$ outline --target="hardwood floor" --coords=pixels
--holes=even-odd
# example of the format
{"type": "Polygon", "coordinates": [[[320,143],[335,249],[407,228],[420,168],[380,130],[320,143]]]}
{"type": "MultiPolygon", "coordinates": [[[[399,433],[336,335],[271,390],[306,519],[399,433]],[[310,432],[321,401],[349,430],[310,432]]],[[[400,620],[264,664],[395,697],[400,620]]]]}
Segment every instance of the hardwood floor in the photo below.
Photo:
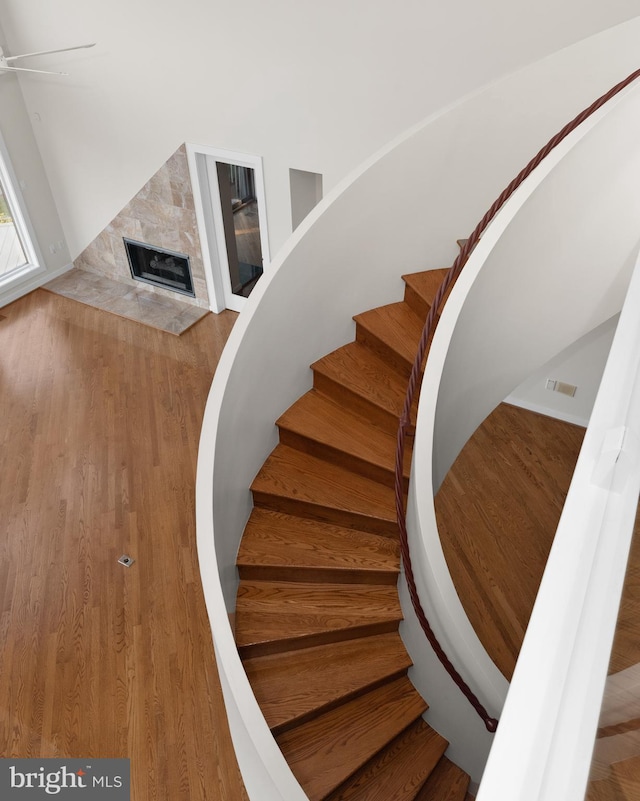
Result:
{"type": "MultiPolygon", "coordinates": [[[[236,314],[209,315],[179,338],[42,291],[37,291],[0,311],[0,756],[130,757],[135,801],[246,799],[231,747],[200,583],[195,547],[194,480],[200,424],[213,372],[236,314]],[[130,569],[116,563],[123,552],[136,559],[130,569]]],[[[582,437],[582,429],[503,405],[481,426],[454,465],[435,502],[446,554],[467,610],[483,641],[508,676],[515,662],[582,437]]],[[[640,594],[640,567],[629,570],[612,670],[621,670],[640,661],[640,638],[634,635],[640,594]]],[[[635,544],[632,565],[638,564],[640,546],[635,544]]],[[[296,434],[295,420],[283,421],[296,434]]]]}
{"type": "Polygon", "coordinates": [[[217,361],[237,315],[231,312],[208,316],[179,338],[40,290],[2,309],[0,338],[0,756],[4,757],[130,757],[133,800],[148,801],[246,798],[230,742],[199,575],[195,545],[194,486],[198,438],[205,402],[217,361]],[[128,569],[116,561],[125,552],[136,560],[128,569]]]}
{"type": "Polygon", "coordinates": [[[444,551],[463,605],[479,637],[499,668],[507,678],[511,678],[583,438],[585,429],[502,403],[480,426],[465,446],[446,478],[436,498],[436,513],[444,551]]]}
{"type": "MultiPolygon", "coordinates": [[[[502,403],[481,425],[467,443],[444,481],[435,501],[437,518],[444,551],[463,605],[482,641],[500,669],[510,679],[524,635],[584,434],[583,428],[502,403]]],[[[613,674],[640,664],[640,637],[637,632],[640,609],[640,519],[636,520],[609,670],[613,674]]]]}
{"type": "MultiPolygon", "coordinates": [[[[444,551],[462,602],[478,634],[500,669],[510,678],[521,645],[584,433],[584,429],[503,404],[484,421],[460,454],[436,498],[436,510],[444,551]]],[[[592,776],[587,795],[587,801],[638,801],[640,795],[640,699],[637,692],[640,661],[639,615],[640,611],[640,522],[637,517],[609,667],[612,684],[605,693],[603,715],[610,725],[601,724],[595,749],[592,776]]]]}

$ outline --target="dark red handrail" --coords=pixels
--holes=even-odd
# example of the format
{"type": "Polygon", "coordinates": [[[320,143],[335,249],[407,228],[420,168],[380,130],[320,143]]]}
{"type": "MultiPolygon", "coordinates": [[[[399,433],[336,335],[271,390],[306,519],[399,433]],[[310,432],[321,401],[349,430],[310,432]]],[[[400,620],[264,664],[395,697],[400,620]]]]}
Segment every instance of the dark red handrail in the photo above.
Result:
{"type": "Polygon", "coordinates": [[[488,731],[496,732],[498,719],[491,717],[448,658],[435,636],[423,609],[417,592],[408,543],[404,502],[403,473],[405,439],[411,426],[410,412],[419,383],[428,343],[436,327],[438,313],[444,297],[457,278],[482,234],[505,202],[551,151],[591,115],[640,76],[640,70],[636,70],[581,112],[558,132],[536,155],[500,194],[463,245],[438,290],[428,314],[413,365],[398,429],[395,470],[395,496],[397,517],[400,533],[400,546],[408,588],[414,609],[423,630],[440,661],[456,684],[483,720],[488,731]]]}

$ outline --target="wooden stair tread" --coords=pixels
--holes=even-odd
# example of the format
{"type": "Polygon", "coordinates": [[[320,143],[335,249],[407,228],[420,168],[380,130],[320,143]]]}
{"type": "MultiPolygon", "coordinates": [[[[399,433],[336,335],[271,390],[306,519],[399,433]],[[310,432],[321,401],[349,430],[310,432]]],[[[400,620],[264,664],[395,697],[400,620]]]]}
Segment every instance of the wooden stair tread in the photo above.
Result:
{"type": "Polygon", "coordinates": [[[311,801],[324,799],[413,722],[426,710],[427,706],[407,678],[403,677],[363,695],[300,726],[276,738],[289,765],[311,801]]]}
{"type": "Polygon", "coordinates": [[[635,756],[614,763],[610,765],[611,774],[609,783],[615,788],[615,796],[616,801],[634,801],[640,797],[640,756],[635,756]]]}
{"type": "MultiPolygon", "coordinates": [[[[428,309],[447,270],[437,270],[405,276],[405,300],[356,315],[356,340],[313,363],[314,387],[279,418],[280,441],[252,483],[254,506],[236,560],[241,577],[235,616],[236,641],[254,692],[287,762],[311,801],[409,801],[416,798],[437,801],[463,801],[469,778],[442,756],[448,743],[420,718],[427,706],[405,675],[411,662],[397,631],[402,615],[396,588],[399,560],[393,479],[398,421],[403,407],[407,381],[428,309]]],[[[409,475],[410,456],[407,452],[404,474],[409,475]]]]}
{"type": "Polygon", "coordinates": [[[420,718],[399,735],[335,792],[330,795],[327,801],[412,801],[423,784],[435,767],[447,748],[448,742],[420,718]]]}
{"type": "Polygon", "coordinates": [[[236,628],[236,642],[243,655],[273,653],[291,648],[311,647],[326,642],[333,642],[359,636],[365,636],[397,630],[402,614],[395,586],[264,581],[241,581],[238,590],[235,622],[236,628]]]}
{"type": "Polygon", "coordinates": [[[424,323],[437,292],[445,277],[449,268],[425,271],[404,275],[402,277],[406,285],[405,294],[405,300],[424,323]]]}
{"type": "Polygon", "coordinates": [[[388,360],[392,366],[408,376],[412,366],[424,323],[407,303],[403,301],[372,309],[355,316],[356,326],[356,340],[368,346],[388,360]]]}
{"type": "Polygon", "coordinates": [[[283,445],[278,445],[264,464],[251,486],[255,504],[287,513],[293,513],[389,536],[397,537],[397,527],[394,492],[392,488],[310,455],[283,445]]]}
{"type": "Polygon", "coordinates": [[[398,422],[403,406],[408,383],[379,356],[368,348],[357,342],[352,342],[334,351],[315,362],[312,366],[314,373],[314,386],[338,400],[348,402],[364,414],[368,412],[373,422],[393,434],[397,432],[398,422]]]}
{"type": "MultiPolygon", "coordinates": [[[[321,458],[330,459],[378,481],[389,482],[393,486],[395,466],[396,436],[373,426],[359,414],[350,412],[343,404],[339,404],[317,390],[313,389],[305,394],[282,415],[277,422],[280,429],[280,442],[309,452],[321,458]]],[[[404,476],[409,478],[411,454],[409,449],[405,456],[404,476]]]]}
{"type": "Polygon", "coordinates": [[[416,797],[416,801],[465,801],[470,779],[466,773],[444,756],[431,774],[416,797]]]}
{"type": "Polygon", "coordinates": [[[280,580],[396,584],[399,570],[399,544],[391,538],[321,522],[311,519],[292,516],[255,506],[249,519],[240,545],[237,562],[241,579],[257,578],[280,580]]]}
{"type": "Polygon", "coordinates": [[[297,651],[246,659],[244,666],[255,695],[269,726],[275,733],[279,733],[337,705],[404,674],[412,664],[398,633],[390,633],[318,646],[297,651]]]}

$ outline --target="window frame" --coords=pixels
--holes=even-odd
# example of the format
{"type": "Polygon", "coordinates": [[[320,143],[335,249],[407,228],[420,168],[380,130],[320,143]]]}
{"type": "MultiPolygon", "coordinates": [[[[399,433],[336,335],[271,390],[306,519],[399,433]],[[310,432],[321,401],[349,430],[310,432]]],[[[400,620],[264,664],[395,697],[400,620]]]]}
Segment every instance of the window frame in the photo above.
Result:
{"type": "Polygon", "coordinates": [[[35,235],[20,188],[20,184],[14,171],[9,152],[0,132],[0,183],[21,245],[26,259],[26,263],[15,268],[0,277],[0,288],[26,276],[41,272],[46,269],[38,247],[35,235]]]}

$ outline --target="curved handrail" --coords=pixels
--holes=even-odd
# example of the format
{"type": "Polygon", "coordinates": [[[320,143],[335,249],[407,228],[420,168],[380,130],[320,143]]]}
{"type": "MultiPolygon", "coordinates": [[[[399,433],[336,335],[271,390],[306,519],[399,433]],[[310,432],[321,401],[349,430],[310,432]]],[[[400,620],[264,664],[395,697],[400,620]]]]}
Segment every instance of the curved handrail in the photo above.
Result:
{"type": "Polygon", "coordinates": [[[426,616],[418,595],[409,548],[404,500],[403,469],[406,437],[411,431],[410,413],[418,387],[428,344],[436,328],[438,312],[444,297],[459,275],[482,234],[506,201],[554,148],[582,123],[616,95],[640,77],[640,69],[633,72],[577,115],[549,140],[498,196],[461,248],[458,255],[445,276],[437,292],[425,322],[412,368],[398,428],[395,467],[395,504],[400,536],[400,546],[407,584],[413,607],[422,629],[443,667],[482,719],[489,732],[496,732],[498,720],[492,717],[458,672],[440,645],[426,616]]]}

